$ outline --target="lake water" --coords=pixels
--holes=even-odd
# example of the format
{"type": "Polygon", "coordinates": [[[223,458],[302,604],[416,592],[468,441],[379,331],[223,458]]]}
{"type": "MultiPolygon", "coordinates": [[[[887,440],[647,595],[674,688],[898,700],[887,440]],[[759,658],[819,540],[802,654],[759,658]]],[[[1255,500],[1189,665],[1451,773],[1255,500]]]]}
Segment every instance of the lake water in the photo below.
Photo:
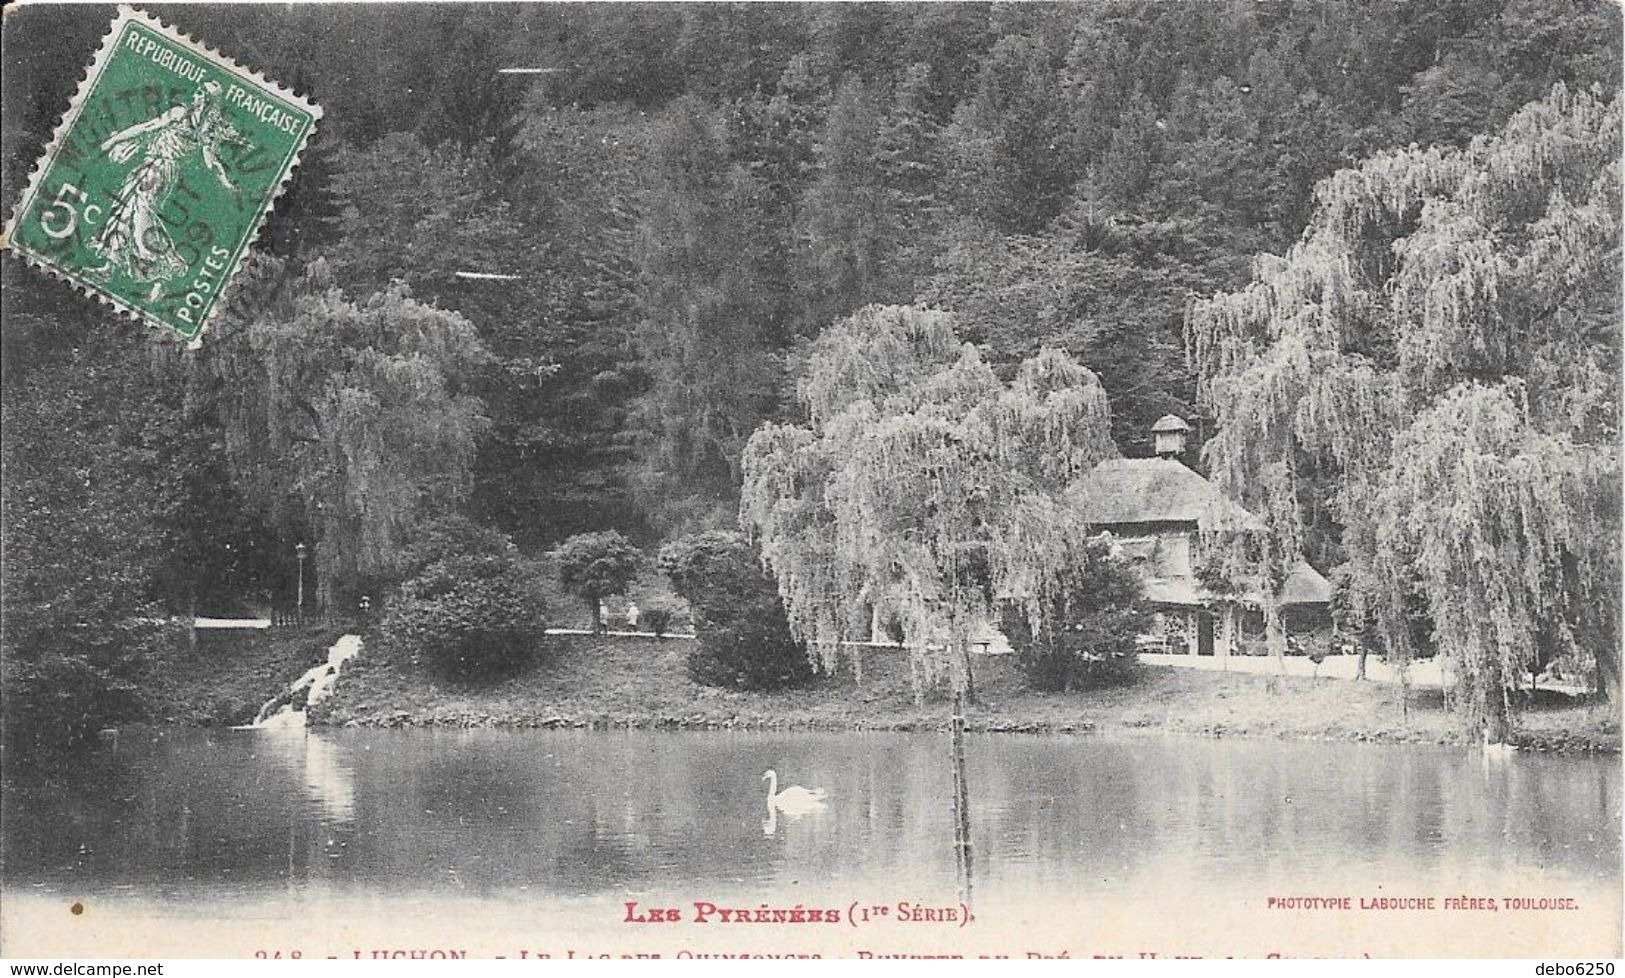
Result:
{"type": "Polygon", "coordinates": [[[83,954],[86,947],[137,954],[371,956],[375,951],[457,949],[475,956],[664,950],[905,953],[950,950],[1092,954],[1507,953],[1619,954],[1621,781],[1618,759],[1525,754],[1489,761],[1471,749],[1166,738],[968,736],[972,864],[968,898],[955,861],[947,735],[885,734],[344,730],[287,733],[132,729],[50,784],[18,786],[5,794],[3,936],[6,954],[83,954]],[[696,923],[696,900],[723,907],[839,909],[840,923],[696,923]],[[787,784],[825,789],[827,808],[800,818],[770,817],[761,773],[773,767],[787,784]],[[679,924],[628,923],[626,903],[682,910],[679,924]],[[1269,899],[1349,896],[1354,909],[1279,909],[1269,899]],[[1444,898],[1495,898],[1500,909],[1444,909],[1444,898]],[[1505,897],[1555,901],[1569,909],[1507,910],[1505,897]],[[938,920],[899,921],[899,904],[931,908],[938,920]],[[1413,901],[1411,910],[1357,909],[1376,897],[1413,901]]]}

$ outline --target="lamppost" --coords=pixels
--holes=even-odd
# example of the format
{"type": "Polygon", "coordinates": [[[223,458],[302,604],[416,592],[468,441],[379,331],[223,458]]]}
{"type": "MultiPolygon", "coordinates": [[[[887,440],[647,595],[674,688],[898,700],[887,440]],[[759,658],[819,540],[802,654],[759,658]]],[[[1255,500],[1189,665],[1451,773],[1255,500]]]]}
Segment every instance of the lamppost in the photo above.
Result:
{"type": "Polygon", "coordinates": [[[299,542],[295,547],[298,564],[297,617],[299,621],[303,623],[303,604],[304,600],[303,569],[307,551],[307,547],[303,542],[299,542]]]}

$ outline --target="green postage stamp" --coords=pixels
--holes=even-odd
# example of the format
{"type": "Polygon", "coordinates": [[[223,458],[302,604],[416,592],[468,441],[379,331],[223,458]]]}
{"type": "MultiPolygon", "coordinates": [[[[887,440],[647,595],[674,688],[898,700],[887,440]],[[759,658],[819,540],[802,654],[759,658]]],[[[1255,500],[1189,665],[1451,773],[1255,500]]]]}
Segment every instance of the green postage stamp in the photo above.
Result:
{"type": "Polygon", "coordinates": [[[322,111],[315,104],[137,11],[122,7],[54,134],[5,230],[10,248],[25,259],[64,278],[128,314],[193,341],[199,336],[294,166],[322,111]]]}

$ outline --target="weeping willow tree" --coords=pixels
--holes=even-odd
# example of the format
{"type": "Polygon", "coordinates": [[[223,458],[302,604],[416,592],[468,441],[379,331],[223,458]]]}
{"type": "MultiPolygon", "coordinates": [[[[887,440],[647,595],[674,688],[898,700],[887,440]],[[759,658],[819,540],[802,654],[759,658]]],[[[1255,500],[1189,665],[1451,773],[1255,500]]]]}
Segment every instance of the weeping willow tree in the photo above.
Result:
{"type": "Polygon", "coordinates": [[[1597,682],[1617,703],[1619,678],[1620,104],[1560,87],[1518,112],[1500,132],[1478,137],[1463,149],[1409,149],[1381,154],[1318,185],[1316,212],[1301,241],[1282,257],[1260,257],[1249,287],[1193,303],[1186,324],[1203,404],[1220,422],[1206,453],[1215,482],[1266,518],[1281,552],[1296,553],[1304,541],[1304,501],[1319,492],[1340,528],[1352,607],[1402,666],[1415,650],[1409,619],[1421,609],[1432,623],[1432,644],[1455,664],[1465,719],[1494,743],[1506,739],[1512,706],[1508,689],[1546,646],[1594,668],[1597,682]]]}
{"type": "Polygon", "coordinates": [[[991,620],[1000,602],[1019,602],[1036,621],[1045,595],[1056,585],[1072,540],[1085,530],[1058,500],[1062,488],[1104,458],[1115,455],[1106,396],[1094,374],[1051,348],[1022,363],[1012,383],[1002,383],[972,345],[958,342],[950,314],[913,307],[870,306],[835,324],[815,342],[797,393],[808,417],[805,425],[769,424],[757,430],[745,449],[741,523],[760,540],[764,558],[778,581],[794,636],[807,644],[822,670],[837,669],[844,639],[866,634],[874,617],[899,623],[917,698],[946,679],[955,691],[973,693],[969,653],[973,627],[991,620]]]}
{"type": "Polygon", "coordinates": [[[486,424],[481,402],[465,389],[485,354],[473,326],[461,316],[416,302],[398,285],[358,303],[341,294],[322,261],[295,275],[275,259],[261,258],[235,283],[235,305],[202,353],[194,397],[208,398],[222,425],[226,458],[235,486],[282,533],[312,540],[319,601],[330,604],[336,591],[393,574],[402,564],[408,532],[424,518],[455,509],[469,492],[476,437],[486,424]]]}

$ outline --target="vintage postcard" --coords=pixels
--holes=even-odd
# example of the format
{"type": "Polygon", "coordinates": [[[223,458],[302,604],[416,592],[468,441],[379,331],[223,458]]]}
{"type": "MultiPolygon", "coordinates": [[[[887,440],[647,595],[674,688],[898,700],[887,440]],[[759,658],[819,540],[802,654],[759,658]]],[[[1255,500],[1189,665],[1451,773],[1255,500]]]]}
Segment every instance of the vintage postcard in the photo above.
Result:
{"type": "Polygon", "coordinates": [[[1619,958],[1622,953],[1620,702],[1621,9],[1613,2],[1125,2],[9,5],[6,10],[0,565],[0,954],[10,959],[1157,958],[1619,958]]]}

